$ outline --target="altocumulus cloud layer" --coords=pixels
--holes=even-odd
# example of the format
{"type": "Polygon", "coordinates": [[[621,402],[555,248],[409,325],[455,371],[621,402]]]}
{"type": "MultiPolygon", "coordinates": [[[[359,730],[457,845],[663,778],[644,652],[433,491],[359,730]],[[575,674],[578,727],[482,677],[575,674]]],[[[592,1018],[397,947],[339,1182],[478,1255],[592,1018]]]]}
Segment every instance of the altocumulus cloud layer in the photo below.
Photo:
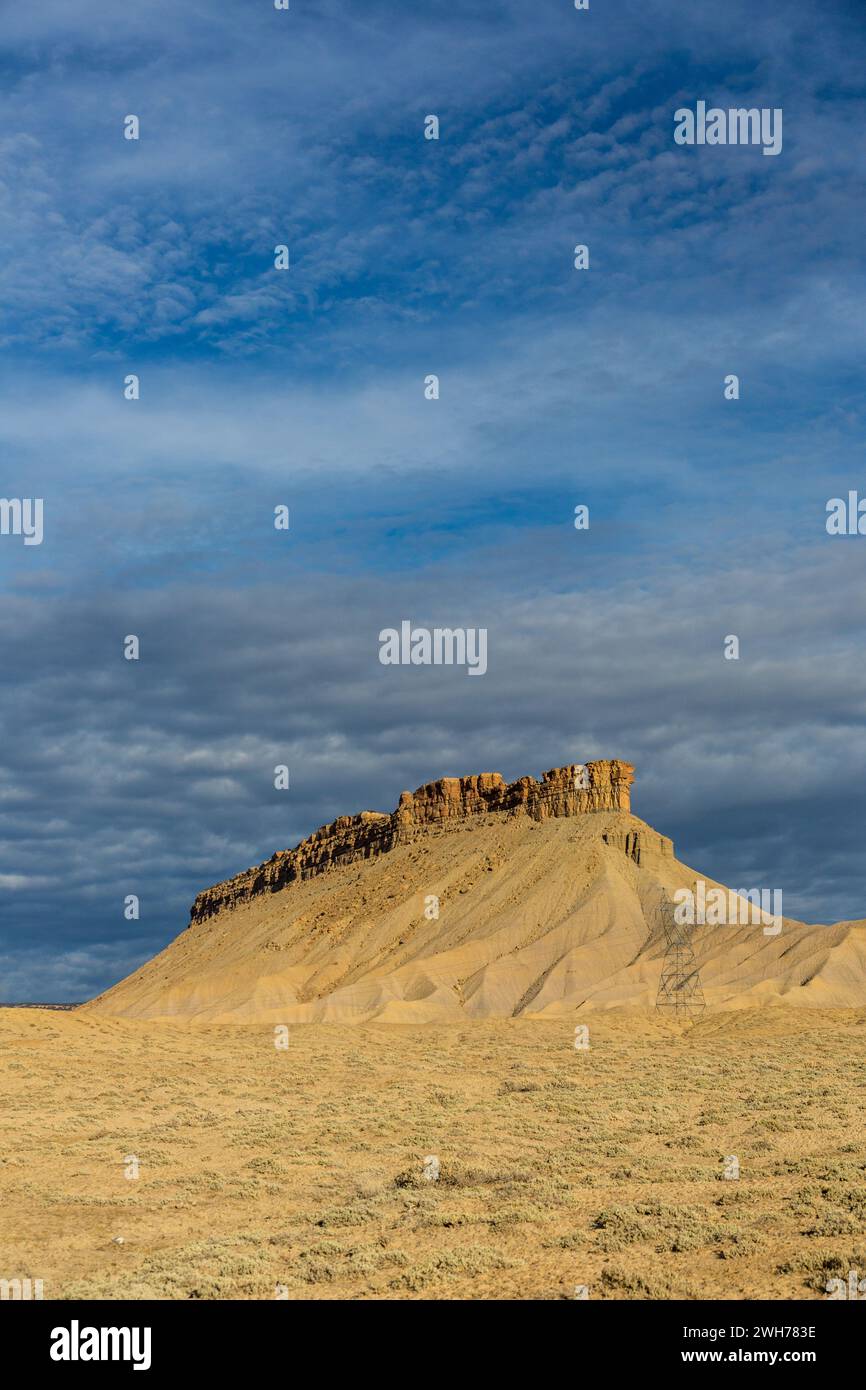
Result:
{"type": "Polygon", "coordinates": [[[104,987],[175,935],[197,889],[289,845],[339,812],[394,806],[399,791],[439,775],[495,768],[510,778],[571,759],[621,755],[637,763],[634,809],[675,839],[682,859],[730,883],[782,887],[786,912],[819,921],[866,914],[860,843],[864,804],[864,539],[827,536],[825,501],[865,484],[862,445],[865,16],[860,6],[623,4],[578,13],[561,3],[298,5],[285,15],[262,3],[116,5],[57,1],[4,16],[0,209],[1,495],[45,498],[44,544],[1,536],[0,999],[80,999],[104,987]],[[377,632],[401,622],[488,628],[488,672],[380,666],[377,632]],[[675,146],[673,110],[695,102],[784,108],[783,151],[675,146]],[[575,243],[590,245],[590,272],[571,268],[575,243]],[[125,634],[141,637],[141,661],[121,659],[125,634]],[[123,921],[125,894],[141,896],[141,921],[123,921]],[[141,375],[141,400],[122,399],[126,373],[141,375]],[[273,270],[275,244],[291,247],[291,271],[273,270]],[[740,662],[722,660],[727,633],[741,637],[740,662]],[[724,402],[722,380],[738,373],[742,399],[724,402]],[[291,531],[273,531],[276,504],[291,507],[291,531]],[[126,114],[141,117],[141,140],[122,140],[126,114]],[[273,790],[275,764],[291,767],[290,791],[273,790]],[[590,505],[590,530],[572,528],[575,504],[590,505]],[[422,139],[427,113],[440,116],[440,141],[422,139]],[[426,374],[441,377],[440,400],[423,399],[426,374]]]}

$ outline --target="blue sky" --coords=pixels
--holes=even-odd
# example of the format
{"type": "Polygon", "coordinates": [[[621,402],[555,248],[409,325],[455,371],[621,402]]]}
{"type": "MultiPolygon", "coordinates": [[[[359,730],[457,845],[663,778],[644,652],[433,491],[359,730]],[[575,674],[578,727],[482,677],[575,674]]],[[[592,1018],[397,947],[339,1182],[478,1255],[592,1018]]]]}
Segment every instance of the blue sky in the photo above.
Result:
{"type": "Polygon", "coordinates": [[[817,922],[866,915],[860,829],[864,816],[864,538],[826,535],[826,499],[865,485],[863,435],[866,16],[861,5],[592,3],[587,13],[556,3],[300,3],[281,14],[265,0],[120,5],[49,2],[3,14],[0,131],[0,496],[45,498],[44,544],[0,536],[0,1000],[79,1000],[109,985],[176,935],[199,889],[291,844],[337,813],[393,807],[401,790],[441,775],[495,769],[510,777],[599,755],[636,763],[635,811],[675,839],[681,858],[725,882],[783,889],[786,912],[817,922]],[[382,668],[376,636],[401,621],[488,627],[489,672],[477,681],[458,670],[382,668]],[[713,105],[783,108],[783,149],[676,146],[673,111],[702,99],[713,105]],[[122,637],[134,631],[143,644],[139,663],[122,661],[122,637]],[[272,530],[275,504],[291,507],[291,532],[272,530]],[[291,791],[273,790],[274,764],[291,766],[291,791]],[[741,637],[740,662],[722,660],[725,634],[741,637]],[[141,921],[123,920],[125,894],[141,896],[141,921]],[[141,375],[141,400],[123,400],[126,373],[141,375]],[[590,271],[572,269],[575,244],[590,245],[590,271]],[[590,505],[590,531],[573,530],[574,505],[590,505]],[[275,244],[290,246],[291,270],[273,270],[275,244]],[[741,379],[740,401],[722,399],[728,372],[741,379]],[[128,113],[142,122],[139,142],[122,139],[128,113]],[[440,116],[440,140],[422,139],[427,114],[440,116]],[[423,399],[427,374],[441,377],[440,400],[423,399]]]}

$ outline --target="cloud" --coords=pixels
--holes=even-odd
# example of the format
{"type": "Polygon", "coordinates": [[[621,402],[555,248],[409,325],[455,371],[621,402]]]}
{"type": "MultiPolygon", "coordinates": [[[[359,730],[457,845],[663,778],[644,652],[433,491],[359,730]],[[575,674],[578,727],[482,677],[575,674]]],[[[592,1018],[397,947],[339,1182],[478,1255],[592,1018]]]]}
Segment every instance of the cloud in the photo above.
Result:
{"type": "Polygon", "coordinates": [[[512,777],[575,757],[625,755],[639,767],[635,806],[707,874],[784,888],[786,912],[827,919],[866,911],[855,830],[863,800],[852,772],[864,755],[860,541],[826,537],[825,499],[861,485],[864,176],[861,15],[846,2],[789,14],[742,0],[720,8],[635,0],[578,14],[566,5],[323,3],[282,14],[238,0],[216,6],[45,1],[4,16],[0,220],[5,252],[0,271],[0,495],[45,498],[45,544],[0,536],[0,894],[5,998],[81,998],[137,964],[181,929],[194,892],[349,810],[392,807],[400,790],[443,774],[495,768],[512,777]],[[785,151],[773,161],[745,148],[680,149],[672,143],[673,109],[697,99],[785,107],[785,151]],[[380,667],[375,634],[402,620],[489,628],[488,675],[380,667]],[[125,634],[141,636],[141,662],[121,659],[125,634]],[[740,634],[741,662],[722,661],[726,633],[740,634]],[[291,792],[273,790],[275,763],[291,765],[291,792]],[[742,399],[724,403],[722,379],[737,372],[742,399]],[[291,507],[291,531],[274,532],[273,506],[291,507]],[[141,894],[141,922],[122,917],[127,893],[141,894]],[[141,141],[122,140],[127,113],[141,116],[141,141]],[[574,244],[590,245],[591,270],[573,270],[574,244]],[[573,531],[575,504],[591,506],[590,531],[573,531]],[[291,271],[273,270],[273,247],[290,245],[291,271]],[[122,399],[128,372],[141,376],[141,400],[122,399]],[[440,115],[441,140],[423,140],[423,118],[440,115]],[[427,374],[440,376],[440,400],[424,401],[427,374]]]}
{"type": "MultiPolygon", "coordinates": [[[[731,883],[752,876],[785,892],[786,911],[850,917],[864,910],[857,844],[864,795],[848,773],[866,754],[863,668],[847,641],[859,602],[846,588],[843,552],[800,556],[796,590],[786,566],[760,564],[705,578],[676,570],[639,586],[621,580],[602,592],[528,592],[506,563],[486,573],[429,571],[391,585],[386,578],[335,577],[233,591],[210,584],[135,595],[143,651],[140,663],[123,662],[118,635],[128,626],[123,595],[47,607],[38,599],[14,599],[4,612],[4,648],[16,633],[22,679],[3,678],[3,704],[14,692],[18,716],[4,710],[3,784],[22,787],[22,799],[0,812],[0,873],[22,879],[14,896],[15,942],[22,951],[99,947],[107,962],[132,924],[142,960],[180,930],[197,890],[293,843],[338,813],[393,807],[400,791],[441,775],[496,769],[510,777],[593,756],[623,756],[637,764],[635,810],[674,839],[684,860],[731,883]],[[378,631],[406,617],[423,624],[487,626],[490,670],[482,679],[469,682],[458,668],[383,668],[378,661],[378,631]],[[131,892],[142,898],[141,922],[123,923],[123,899],[131,892]],[[741,637],[741,661],[723,660],[723,640],[733,630],[741,637]],[[274,791],[274,767],[290,766],[290,791],[274,791]],[[815,807],[834,808],[821,829],[815,807]],[[38,654],[53,652],[50,673],[38,654]]],[[[526,541],[520,563],[527,576],[551,559],[549,536],[526,541]]]]}

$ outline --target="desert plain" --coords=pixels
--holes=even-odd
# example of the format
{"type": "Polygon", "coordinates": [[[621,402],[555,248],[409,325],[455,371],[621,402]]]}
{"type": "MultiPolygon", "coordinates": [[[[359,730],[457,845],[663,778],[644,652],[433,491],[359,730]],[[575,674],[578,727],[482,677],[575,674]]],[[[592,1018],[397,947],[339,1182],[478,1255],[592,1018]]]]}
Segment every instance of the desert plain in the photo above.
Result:
{"type": "Polygon", "coordinates": [[[615,761],[569,766],[507,785],[497,773],[442,780],[402,795],[396,811],[343,817],[289,850],[200,893],[178,938],[127,978],[78,1009],[0,1008],[0,1279],[40,1281],[45,1299],[657,1299],[821,1299],[830,1281],[866,1274],[866,922],[743,921],[736,891],[732,920],[694,923],[682,976],[701,976],[692,1012],[656,1010],[661,974],[670,964],[670,906],[683,892],[715,886],[677,859],[672,842],[630,812],[631,765],[615,761]]]}
{"type": "Polygon", "coordinates": [[[577,1048],[572,1020],[509,1019],[436,1026],[298,1024],[278,1049],[272,1026],[171,1024],[32,1009],[0,1010],[3,1109],[0,1113],[0,1276],[42,1279],[45,1299],[811,1299],[826,1298],[826,1280],[866,1268],[866,1153],[864,1149],[866,1010],[776,1008],[717,1013],[690,1024],[629,1010],[583,1015],[589,1047],[577,1048]]]}

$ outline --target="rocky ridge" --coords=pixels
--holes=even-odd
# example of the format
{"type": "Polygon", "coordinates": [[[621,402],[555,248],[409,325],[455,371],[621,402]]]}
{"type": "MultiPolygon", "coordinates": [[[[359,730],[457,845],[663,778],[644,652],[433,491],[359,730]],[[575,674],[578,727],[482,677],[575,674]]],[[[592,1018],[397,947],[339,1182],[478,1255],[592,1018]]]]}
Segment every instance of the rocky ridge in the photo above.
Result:
{"type": "Polygon", "coordinates": [[[539,781],[529,775],[507,784],[499,772],[438,779],[411,792],[404,790],[393,813],[365,811],[352,816],[342,816],[320,828],[291,850],[278,851],[269,859],[199,893],[191,909],[190,926],[264,894],[277,892],[294,882],[314,877],[333,867],[379,856],[431,829],[449,828],[478,815],[526,816],[537,821],[604,811],[630,812],[630,790],[634,777],[634,766],[621,760],[598,760],[584,764],[571,764],[547,770],[539,781]]]}

